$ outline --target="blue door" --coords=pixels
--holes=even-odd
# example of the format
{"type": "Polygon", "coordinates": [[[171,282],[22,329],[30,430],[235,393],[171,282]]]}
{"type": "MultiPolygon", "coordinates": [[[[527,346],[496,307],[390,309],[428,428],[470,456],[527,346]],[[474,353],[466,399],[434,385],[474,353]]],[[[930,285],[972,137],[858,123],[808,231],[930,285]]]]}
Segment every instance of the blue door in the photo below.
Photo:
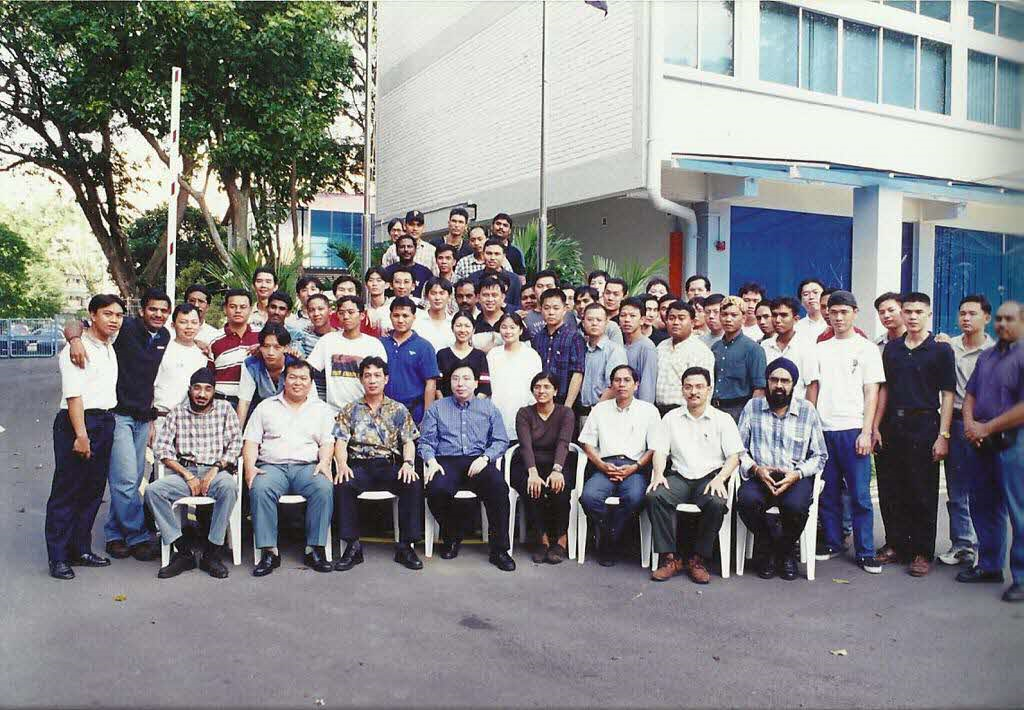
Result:
{"type": "Polygon", "coordinates": [[[1018,236],[938,226],[935,231],[935,293],[933,297],[934,327],[937,332],[958,333],[957,321],[959,300],[969,294],[984,294],[992,304],[994,312],[1004,300],[1021,298],[1024,294],[1024,238],[1018,236]]]}

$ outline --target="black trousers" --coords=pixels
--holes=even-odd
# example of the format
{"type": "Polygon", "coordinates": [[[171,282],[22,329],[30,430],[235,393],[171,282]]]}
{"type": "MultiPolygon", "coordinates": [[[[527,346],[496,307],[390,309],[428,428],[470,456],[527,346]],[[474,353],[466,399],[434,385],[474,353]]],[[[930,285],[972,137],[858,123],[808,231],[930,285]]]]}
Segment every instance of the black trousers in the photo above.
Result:
{"type": "Polygon", "coordinates": [[[753,477],[742,482],[737,494],[737,511],[744,524],[754,535],[754,556],[763,557],[769,554],[784,555],[792,552],[806,524],[812,499],[816,477],[802,478],[789,487],[781,496],[773,496],[761,480],[753,477]],[[773,539],[773,527],[769,523],[768,516],[765,511],[773,506],[778,506],[781,529],[773,539]]]}
{"type": "Polygon", "coordinates": [[[932,461],[932,447],[938,435],[939,423],[938,414],[929,413],[921,415],[898,417],[888,413],[880,427],[884,450],[881,463],[876,470],[879,497],[887,543],[904,559],[920,554],[931,561],[935,552],[939,479],[939,464],[932,461]]]}
{"type": "MultiPolygon", "coordinates": [[[[569,520],[570,494],[575,485],[576,477],[577,456],[575,452],[569,452],[562,472],[565,480],[564,488],[557,494],[547,487],[542,488],[540,496],[534,499],[527,490],[528,472],[517,450],[512,459],[510,474],[511,485],[519,494],[526,511],[527,523],[541,534],[547,534],[549,542],[553,543],[567,532],[569,520]]],[[[546,482],[551,472],[551,466],[537,465],[538,471],[541,478],[546,482]]]]}
{"type": "Polygon", "coordinates": [[[113,440],[114,418],[110,413],[86,413],[85,422],[92,456],[86,460],[73,452],[75,436],[67,410],[61,410],[55,417],[53,425],[53,440],[55,467],[50,496],[46,505],[45,534],[49,562],[67,561],[91,550],[92,528],[100,506],[107,478],[113,440]]]}
{"type": "Polygon", "coordinates": [[[505,551],[509,546],[508,518],[510,513],[509,488],[503,476],[491,462],[473,478],[466,475],[470,465],[477,457],[471,456],[440,457],[436,459],[444,471],[444,475],[436,474],[425,489],[427,502],[441,529],[441,538],[448,542],[464,539],[466,521],[477,501],[455,500],[454,496],[461,488],[474,492],[485,507],[489,524],[489,542],[492,550],[505,551]]]}
{"type": "Polygon", "coordinates": [[[421,540],[422,535],[421,514],[423,498],[422,480],[403,483],[397,476],[400,466],[384,458],[368,459],[350,459],[348,463],[353,472],[353,479],[334,486],[334,507],[335,525],[341,539],[347,541],[357,540],[360,536],[357,500],[361,493],[369,491],[389,491],[397,496],[399,515],[399,539],[401,543],[412,544],[421,540]]]}

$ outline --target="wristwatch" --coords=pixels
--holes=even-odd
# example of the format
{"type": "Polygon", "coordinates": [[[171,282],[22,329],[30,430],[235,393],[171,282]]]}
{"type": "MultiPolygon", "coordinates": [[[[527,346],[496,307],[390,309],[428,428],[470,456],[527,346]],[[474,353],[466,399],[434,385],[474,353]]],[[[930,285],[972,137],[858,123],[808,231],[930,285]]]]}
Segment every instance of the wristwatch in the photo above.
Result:
{"type": "Polygon", "coordinates": [[[940,434],[940,436],[948,440],[951,438],[950,432],[946,431],[942,431],[938,434],[940,434]]]}
{"type": "Polygon", "coordinates": [[[404,460],[403,463],[408,465],[410,466],[414,466],[414,461],[410,460],[404,460]]]}

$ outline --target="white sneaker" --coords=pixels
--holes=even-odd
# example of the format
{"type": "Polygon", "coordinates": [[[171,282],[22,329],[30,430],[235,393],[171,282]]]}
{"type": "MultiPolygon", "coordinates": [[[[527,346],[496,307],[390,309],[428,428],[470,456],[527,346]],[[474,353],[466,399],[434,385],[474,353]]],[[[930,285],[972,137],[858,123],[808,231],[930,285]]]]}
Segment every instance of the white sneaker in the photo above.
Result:
{"type": "Polygon", "coordinates": [[[976,554],[972,549],[952,547],[944,554],[938,556],[938,560],[945,565],[954,566],[964,565],[973,566],[976,560],[976,554]]]}

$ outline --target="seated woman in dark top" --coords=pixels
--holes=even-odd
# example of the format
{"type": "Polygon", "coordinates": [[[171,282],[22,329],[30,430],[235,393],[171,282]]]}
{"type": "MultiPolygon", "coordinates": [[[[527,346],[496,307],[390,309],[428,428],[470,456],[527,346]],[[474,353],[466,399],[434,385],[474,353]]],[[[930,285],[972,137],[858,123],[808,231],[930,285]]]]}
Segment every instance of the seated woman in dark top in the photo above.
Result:
{"type": "Polygon", "coordinates": [[[474,348],[471,343],[475,331],[473,319],[461,311],[452,318],[452,329],[455,339],[454,345],[437,351],[437,363],[441,376],[438,382],[438,388],[445,397],[452,395],[450,380],[451,374],[457,367],[469,366],[479,374],[477,390],[477,397],[488,397],[492,394],[486,354],[481,350],[474,348]]]}
{"type": "Polygon", "coordinates": [[[519,447],[513,455],[510,473],[510,482],[522,498],[530,526],[538,531],[539,542],[531,557],[535,563],[547,562],[553,564],[563,562],[567,555],[567,531],[569,519],[570,491],[575,487],[576,453],[569,450],[575,426],[575,416],[570,409],[553,401],[559,385],[556,375],[543,371],[532,378],[531,388],[536,404],[520,408],[516,418],[516,431],[519,447]]]}

